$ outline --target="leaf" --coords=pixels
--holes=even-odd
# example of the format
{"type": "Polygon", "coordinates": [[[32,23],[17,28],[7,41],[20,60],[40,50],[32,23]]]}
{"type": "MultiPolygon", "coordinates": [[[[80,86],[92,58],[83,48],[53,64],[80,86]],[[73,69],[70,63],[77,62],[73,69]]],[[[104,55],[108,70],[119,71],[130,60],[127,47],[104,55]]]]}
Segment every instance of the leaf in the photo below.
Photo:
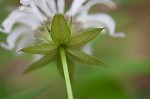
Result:
{"type": "Polygon", "coordinates": [[[66,50],[68,51],[68,53],[78,61],[83,63],[95,65],[99,65],[106,66],[106,64],[102,61],[101,60],[89,55],[84,53],[80,51],[70,49],[66,50]]]}
{"type": "Polygon", "coordinates": [[[53,19],[52,22],[51,31],[51,35],[53,42],[59,45],[62,44],[68,44],[70,41],[71,32],[67,23],[63,15],[61,14],[56,14],[53,19]]]}
{"type": "Polygon", "coordinates": [[[20,51],[27,53],[38,54],[46,54],[51,53],[57,51],[56,48],[57,50],[57,46],[53,44],[49,44],[51,43],[47,44],[49,43],[45,43],[41,44],[38,44],[28,47],[21,49],[20,51]]]}
{"type": "Polygon", "coordinates": [[[80,47],[84,45],[96,37],[103,29],[104,28],[93,28],[95,29],[91,29],[80,34],[72,37],[69,44],[70,47],[75,47],[73,48],[77,47],[80,47]]]}
{"type": "Polygon", "coordinates": [[[57,53],[50,53],[52,54],[48,54],[46,55],[38,61],[32,64],[23,74],[25,74],[29,72],[44,66],[45,65],[51,62],[54,58],[56,54],[57,53]]]}
{"type": "MultiPolygon", "coordinates": [[[[73,62],[68,58],[67,59],[67,63],[69,72],[69,76],[72,83],[73,80],[74,74],[74,69],[75,65],[74,67],[74,62],[73,62]]],[[[60,56],[58,57],[57,58],[57,66],[60,73],[63,78],[64,78],[64,74],[63,67],[60,56]]]]}

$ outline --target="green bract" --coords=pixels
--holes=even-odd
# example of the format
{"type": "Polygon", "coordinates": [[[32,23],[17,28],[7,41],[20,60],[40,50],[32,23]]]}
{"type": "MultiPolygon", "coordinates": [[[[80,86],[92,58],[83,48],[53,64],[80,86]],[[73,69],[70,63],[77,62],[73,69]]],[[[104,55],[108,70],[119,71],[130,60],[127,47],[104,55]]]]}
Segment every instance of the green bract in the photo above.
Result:
{"type": "Polygon", "coordinates": [[[63,15],[59,14],[58,14],[54,16],[51,27],[51,35],[53,42],[59,46],[59,45],[64,44],[64,45],[69,43],[70,42],[71,32],[67,23],[63,15]]]}
{"type": "Polygon", "coordinates": [[[84,32],[74,36],[71,36],[71,29],[70,31],[72,24],[72,17],[70,21],[71,22],[67,22],[62,14],[56,14],[53,19],[51,25],[51,27],[46,25],[43,27],[44,29],[40,31],[38,35],[35,36],[41,39],[44,39],[44,42],[39,44],[36,44],[32,46],[21,49],[20,51],[27,53],[38,54],[44,54],[44,57],[42,58],[38,61],[32,64],[25,72],[26,73],[33,70],[43,66],[49,63],[53,60],[56,60],[58,69],[63,76],[63,71],[62,64],[59,51],[60,48],[63,47],[65,48],[65,52],[67,56],[67,60],[69,71],[70,77],[72,78],[74,71],[74,66],[73,59],[83,63],[95,65],[99,65],[106,66],[104,62],[94,57],[77,50],[75,49],[78,49],[82,47],[87,43],[94,39],[103,29],[104,28],[96,28],[85,30],[84,32]],[[46,44],[45,42],[46,40],[46,44]]]}

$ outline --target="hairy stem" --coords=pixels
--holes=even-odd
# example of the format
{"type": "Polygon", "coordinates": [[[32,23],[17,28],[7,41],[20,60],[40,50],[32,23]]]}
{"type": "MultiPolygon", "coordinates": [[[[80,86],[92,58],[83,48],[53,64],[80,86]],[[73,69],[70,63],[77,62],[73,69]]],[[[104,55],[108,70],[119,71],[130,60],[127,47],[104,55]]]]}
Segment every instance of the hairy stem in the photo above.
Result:
{"type": "Polygon", "coordinates": [[[66,84],[67,91],[68,97],[68,99],[73,99],[73,94],[70,80],[68,68],[67,63],[65,51],[65,47],[61,46],[63,47],[60,47],[60,55],[63,67],[65,80],[66,84]]]}

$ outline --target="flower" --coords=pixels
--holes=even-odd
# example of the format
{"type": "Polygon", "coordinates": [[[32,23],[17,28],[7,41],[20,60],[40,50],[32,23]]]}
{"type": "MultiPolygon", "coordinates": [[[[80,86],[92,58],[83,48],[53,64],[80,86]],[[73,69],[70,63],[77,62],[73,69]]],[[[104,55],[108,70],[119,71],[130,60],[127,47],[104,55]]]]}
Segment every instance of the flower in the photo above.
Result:
{"type": "Polygon", "coordinates": [[[27,53],[36,54],[40,54],[44,55],[41,59],[33,63],[24,73],[27,73],[31,71],[44,66],[52,61],[56,61],[59,72],[63,75],[62,71],[63,63],[62,57],[65,58],[66,61],[69,69],[70,76],[72,79],[71,75],[73,74],[74,68],[74,60],[75,60],[81,63],[84,63],[92,65],[96,65],[107,66],[102,60],[98,59],[93,56],[87,54],[81,51],[79,51],[79,49],[99,35],[103,28],[93,28],[85,30],[79,34],[77,33],[74,35],[72,35],[73,31],[71,31],[72,23],[73,19],[68,22],[62,14],[58,13],[53,17],[51,24],[51,27],[46,26],[47,29],[42,34],[48,35],[43,37],[47,42],[37,43],[31,46],[26,47],[20,50],[21,51],[27,53]]]}
{"type": "Polygon", "coordinates": [[[104,28],[96,28],[86,29],[78,34],[77,32],[73,35],[71,34],[75,32],[71,29],[75,27],[74,26],[72,18],[68,21],[65,17],[65,16],[60,13],[56,13],[58,14],[55,14],[51,22],[50,26],[49,28],[49,24],[45,24],[45,28],[42,29],[41,33],[47,36],[40,35],[40,37],[43,36],[42,38],[48,42],[44,43],[37,43],[34,45],[21,49],[20,51],[27,53],[36,54],[43,54],[44,56],[40,59],[29,66],[23,73],[24,74],[28,73],[32,71],[40,68],[46,65],[52,63],[50,62],[55,61],[59,72],[65,80],[66,84],[67,93],[68,95],[68,99],[73,99],[73,94],[71,85],[71,81],[73,80],[75,68],[74,61],[75,60],[79,62],[89,64],[90,66],[95,65],[100,65],[106,67],[107,65],[101,60],[80,51],[78,49],[98,36],[103,29],[104,28]]]}
{"type": "MultiPolygon", "coordinates": [[[[15,49],[18,50],[30,44],[35,40],[35,36],[39,30],[40,29],[46,24],[50,24],[54,15],[57,13],[62,13],[66,18],[68,20],[72,17],[74,21],[74,28],[70,31],[81,31],[82,29],[94,27],[99,27],[106,28],[109,33],[112,37],[125,37],[124,33],[115,33],[115,23],[114,21],[108,14],[104,13],[96,13],[92,14],[88,13],[91,7],[97,4],[103,4],[107,6],[112,8],[116,6],[115,5],[111,0],[73,0],[72,4],[69,10],[65,12],[65,0],[57,0],[57,2],[54,0],[20,0],[21,6],[17,9],[12,12],[4,21],[1,26],[0,31],[5,33],[9,35],[8,36],[6,40],[8,44],[6,44],[2,42],[1,41],[0,46],[9,50],[15,49]],[[17,47],[16,45],[16,41],[21,37],[23,38],[19,41],[17,47]]],[[[88,49],[90,48],[88,44],[88,49]]]]}

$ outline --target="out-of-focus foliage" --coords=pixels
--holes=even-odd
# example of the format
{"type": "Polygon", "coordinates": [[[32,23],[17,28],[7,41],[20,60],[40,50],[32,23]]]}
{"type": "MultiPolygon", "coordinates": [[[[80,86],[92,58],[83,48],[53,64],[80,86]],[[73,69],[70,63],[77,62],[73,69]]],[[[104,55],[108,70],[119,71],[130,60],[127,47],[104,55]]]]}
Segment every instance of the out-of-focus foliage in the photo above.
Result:
{"type": "MultiPolygon", "coordinates": [[[[150,5],[150,0],[113,0],[118,3],[118,7],[115,9],[104,8],[98,9],[100,7],[98,6],[92,10],[106,11],[112,15],[116,22],[117,26],[117,31],[122,31],[126,33],[126,38],[112,38],[105,34],[98,37],[92,42],[93,46],[93,52],[94,56],[104,60],[110,66],[109,68],[95,67],[92,68],[91,66],[80,64],[75,64],[78,65],[74,68],[76,69],[73,81],[73,88],[75,99],[150,99],[150,38],[150,5]]],[[[29,92],[24,96],[19,99],[34,99],[29,96],[31,96],[37,92],[36,88],[40,86],[48,86],[47,90],[42,91],[41,93],[37,95],[36,99],[67,99],[65,85],[63,78],[60,75],[55,67],[56,64],[50,64],[45,67],[33,72],[23,76],[21,74],[27,67],[31,62],[31,58],[29,54],[18,56],[14,52],[7,51],[0,47],[0,99],[6,96],[11,97],[16,95],[20,93],[29,92]],[[33,88],[33,90],[29,90],[33,88]],[[35,93],[34,91],[35,87],[35,93]]],[[[10,11],[18,5],[18,0],[3,0],[0,6],[0,22],[7,16],[10,11]]],[[[5,41],[6,35],[0,33],[0,41],[5,41]]],[[[66,0],[66,3],[70,2],[70,0],[66,0]]]]}

